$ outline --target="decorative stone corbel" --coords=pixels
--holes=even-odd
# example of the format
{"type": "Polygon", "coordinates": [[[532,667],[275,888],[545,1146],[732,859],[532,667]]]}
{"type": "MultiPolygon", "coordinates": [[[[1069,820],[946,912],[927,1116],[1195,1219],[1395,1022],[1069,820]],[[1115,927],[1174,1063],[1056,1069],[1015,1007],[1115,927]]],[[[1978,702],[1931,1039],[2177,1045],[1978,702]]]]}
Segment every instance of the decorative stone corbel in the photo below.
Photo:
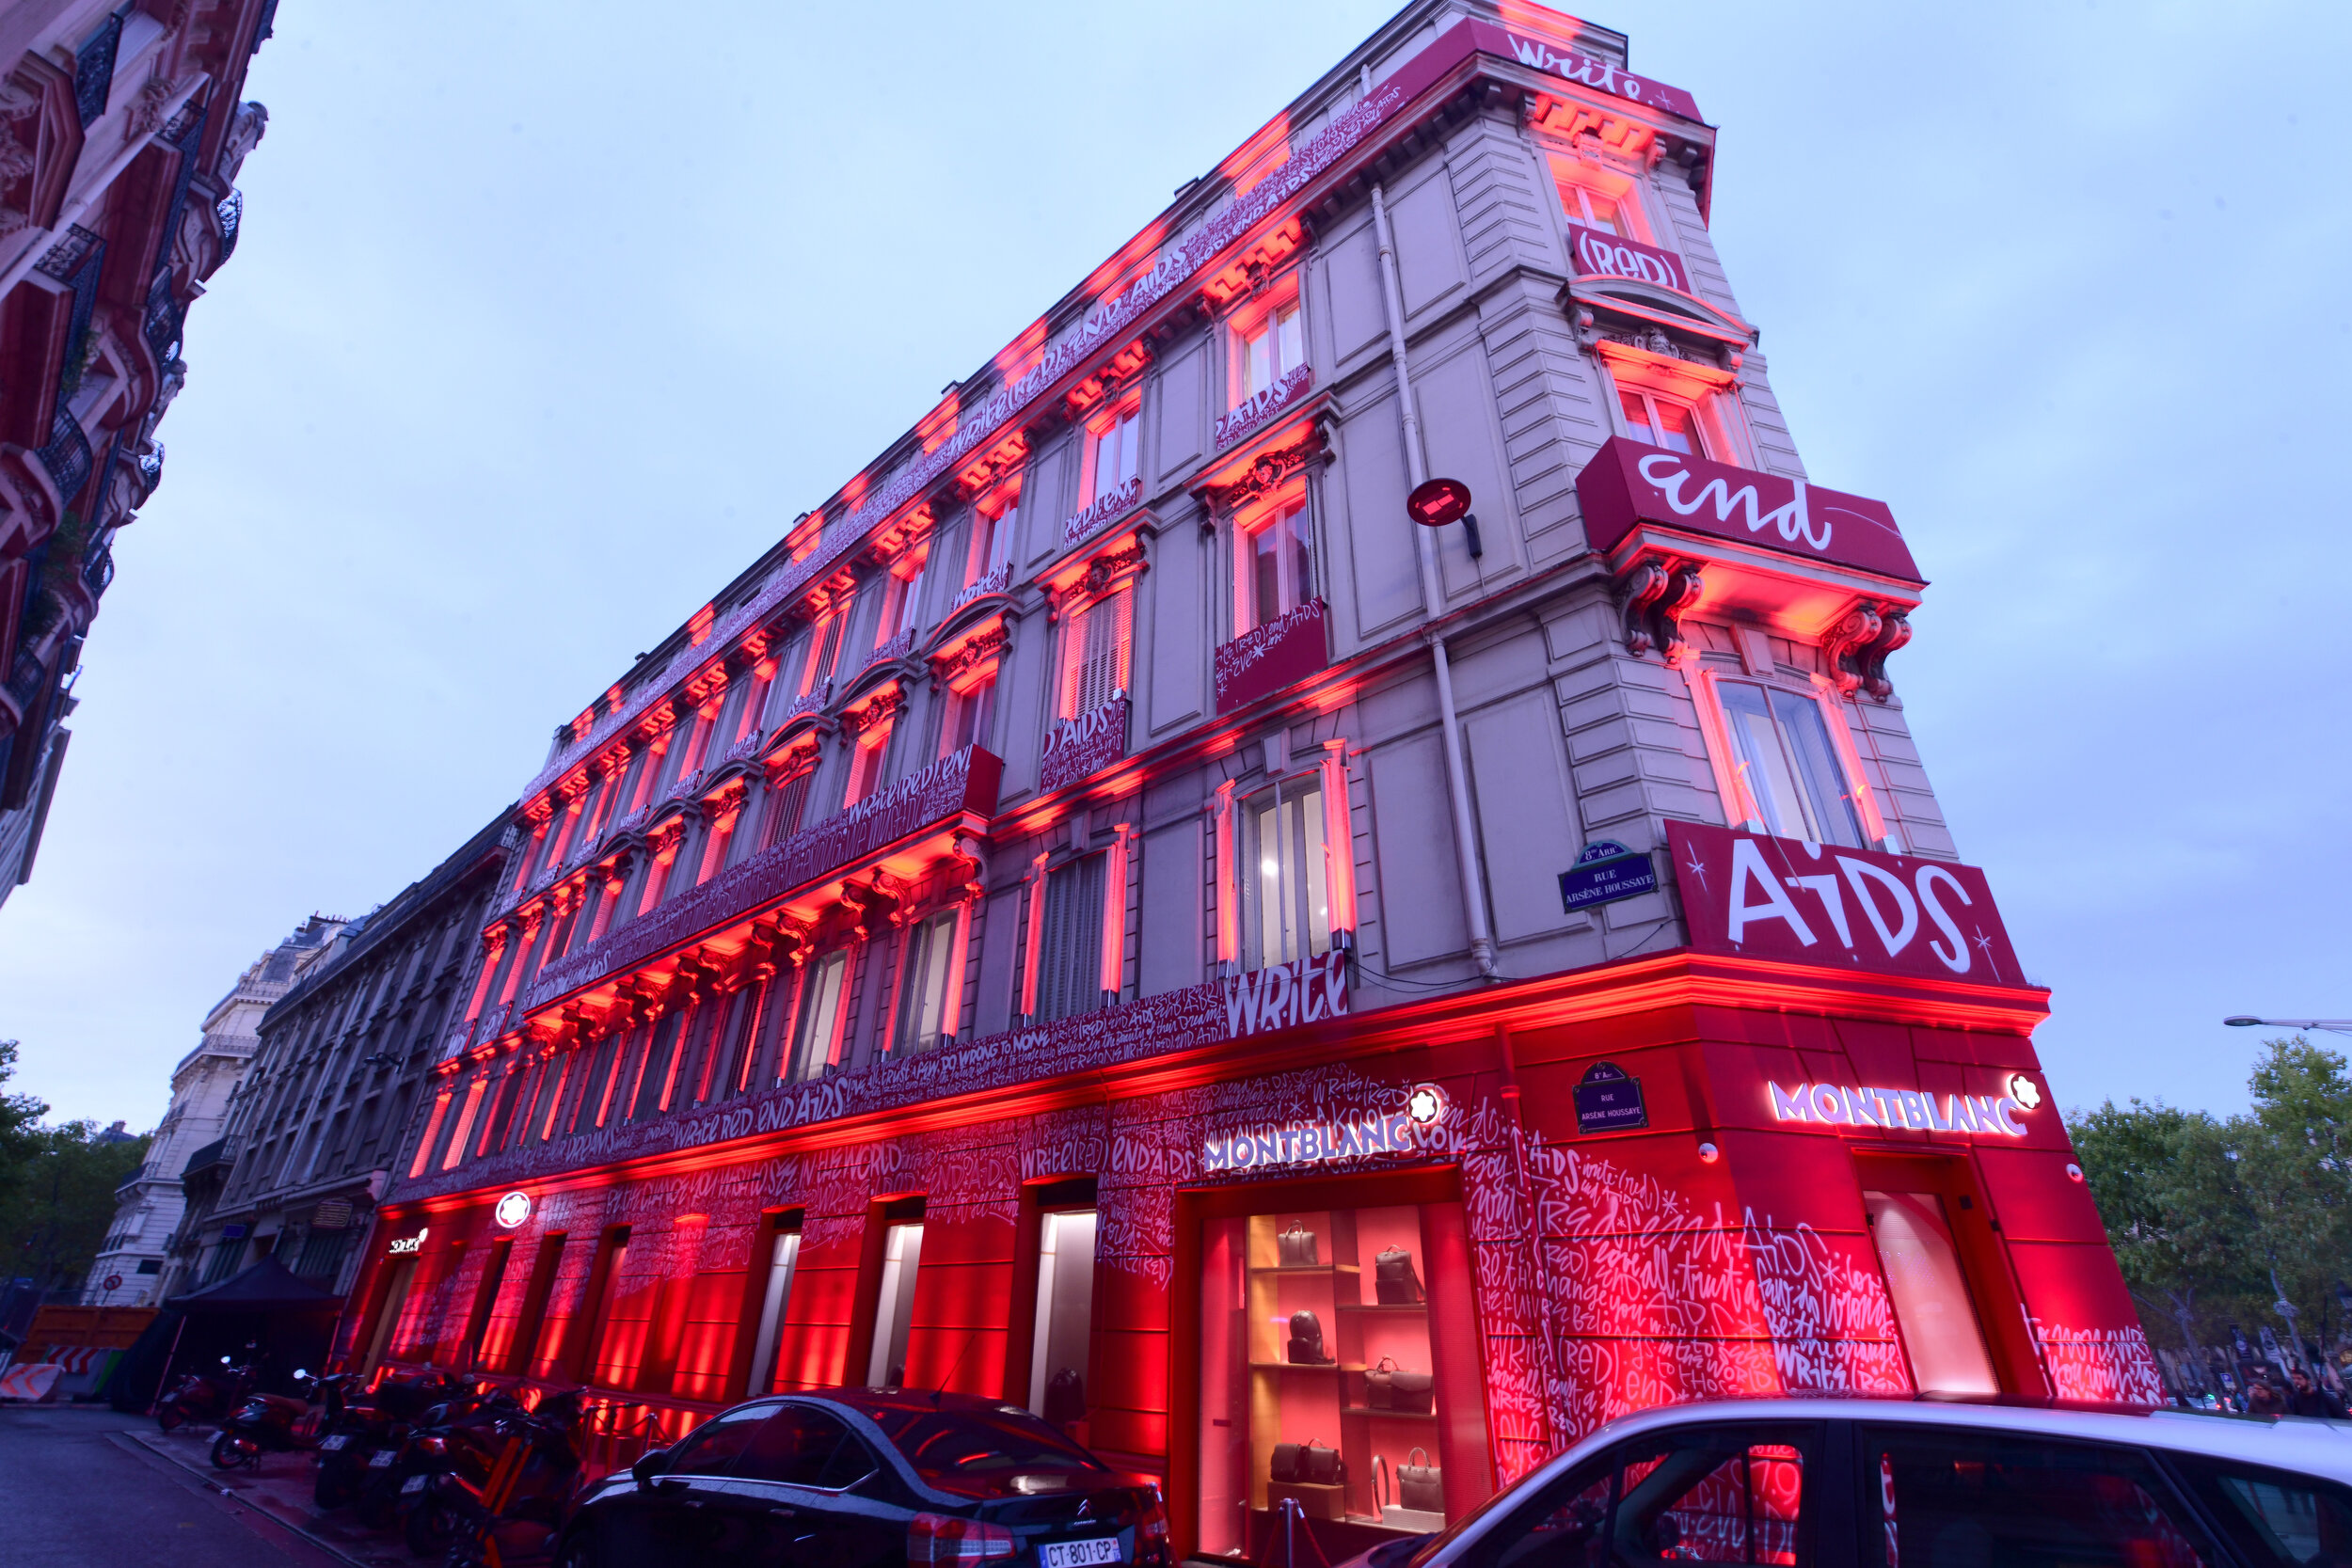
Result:
{"type": "Polygon", "coordinates": [[[1698,562],[1654,556],[1634,562],[1620,578],[1619,588],[1624,599],[1624,622],[1628,649],[1637,656],[1656,651],[1669,667],[1680,668],[1692,656],[1678,621],[1679,614],[1699,597],[1704,589],[1698,562]]]}
{"type": "Polygon", "coordinates": [[[1839,691],[1850,698],[1859,689],[1882,704],[1891,695],[1892,687],[1883,671],[1886,658],[1909,642],[1912,633],[1906,611],[1899,607],[1864,603],[1856,605],[1823,639],[1822,645],[1839,691]]]}

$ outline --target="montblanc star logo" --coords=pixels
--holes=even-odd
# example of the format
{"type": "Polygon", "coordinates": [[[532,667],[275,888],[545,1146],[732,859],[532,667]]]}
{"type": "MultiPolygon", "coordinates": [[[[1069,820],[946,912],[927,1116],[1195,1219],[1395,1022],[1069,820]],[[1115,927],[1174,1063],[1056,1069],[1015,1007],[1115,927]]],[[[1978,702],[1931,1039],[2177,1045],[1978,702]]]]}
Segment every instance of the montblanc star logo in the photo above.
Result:
{"type": "Polygon", "coordinates": [[[2009,1096],[2024,1108],[2029,1111],[2038,1107],[2042,1101],[2042,1096],[2038,1087],[2030,1078],[2021,1072],[2010,1075],[2007,1085],[2009,1096]]]}

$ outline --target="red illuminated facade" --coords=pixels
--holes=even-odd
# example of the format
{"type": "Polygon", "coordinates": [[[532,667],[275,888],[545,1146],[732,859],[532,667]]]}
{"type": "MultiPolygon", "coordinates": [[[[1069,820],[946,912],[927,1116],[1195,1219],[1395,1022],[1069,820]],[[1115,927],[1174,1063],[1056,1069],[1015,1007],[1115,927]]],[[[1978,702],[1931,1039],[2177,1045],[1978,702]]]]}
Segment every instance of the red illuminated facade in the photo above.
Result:
{"type": "Polygon", "coordinates": [[[29,877],[72,735],[63,727],[85,639],[115,571],[113,542],[159,483],[165,451],[156,428],[186,377],[181,355],[187,309],[235,246],[244,206],[233,181],[266,126],[266,110],[239,99],[250,57],[269,33],[277,0],[17,0],[0,13],[0,900],[29,877]]]}
{"type": "Polygon", "coordinates": [[[2022,977],[1989,887],[1946,833],[1886,671],[1924,584],[1885,506],[1807,482],[1706,229],[1715,135],[1687,94],[1626,71],[1624,38],[1546,11],[1431,2],[1399,13],[564,726],[518,807],[515,852],[345,1316],[345,1354],[598,1390],[600,1432],[678,1431],[745,1393],[852,1382],[940,1385],[1025,1402],[1167,1488],[1184,1550],[1251,1554],[1285,1499],[1337,1550],[1458,1513],[1613,1413],[1708,1394],[1933,1388],[2153,1401],[2157,1378],[2032,1050],[2048,994],[2022,977]],[[1420,526],[1404,499],[1433,477],[1466,484],[1474,520],[1420,526]],[[1343,1482],[1274,1474],[1278,1444],[1339,1448],[1343,1482]],[[1406,1464],[1440,1473],[1438,1508],[1382,1485],[1406,1464]]]}

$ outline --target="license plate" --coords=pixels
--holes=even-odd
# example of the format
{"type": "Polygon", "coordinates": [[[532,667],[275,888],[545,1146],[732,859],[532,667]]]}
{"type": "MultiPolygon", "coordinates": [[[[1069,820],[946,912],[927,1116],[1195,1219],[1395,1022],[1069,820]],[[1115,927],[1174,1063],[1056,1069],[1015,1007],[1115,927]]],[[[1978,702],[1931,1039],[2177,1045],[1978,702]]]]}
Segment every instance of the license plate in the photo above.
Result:
{"type": "Polygon", "coordinates": [[[340,1434],[328,1436],[321,1440],[319,1446],[322,1451],[341,1451],[348,1443],[348,1436],[340,1434]]]}
{"type": "Polygon", "coordinates": [[[426,1474],[418,1474],[407,1478],[404,1482],[400,1491],[405,1495],[423,1492],[431,1477],[426,1474]]]}
{"type": "Polygon", "coordinates": [[[396,1457],[395,1449],[383,1449],[372,1454],[367,1461],[368,1467],[383,1468],[391,1466],[396,1457]]]}
{"type": "Polygon", "coordinates": [[[1124,1559],[1117,1537],[1107,1537],[1071,1542],[1042,1544],[1040,1548],[1041,1568],[1095,1568],[1099,1565],[1120,1563],[1124,1559]]]}

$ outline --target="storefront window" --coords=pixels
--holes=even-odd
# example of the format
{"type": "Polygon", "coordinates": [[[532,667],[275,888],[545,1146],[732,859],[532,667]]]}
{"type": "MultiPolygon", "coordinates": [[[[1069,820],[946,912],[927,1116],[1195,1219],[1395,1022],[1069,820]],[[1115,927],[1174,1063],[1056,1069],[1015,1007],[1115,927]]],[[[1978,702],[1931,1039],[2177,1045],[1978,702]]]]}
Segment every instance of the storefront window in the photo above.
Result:
{"type": "Polygon", "coordinates": [[[1457,1291],[1429,1291],[1428,1260],[1438,1243],[1459,1252],[1460,1206],[1447,1203],[1261,1213],[1202,1222],[1200,1343],[1202,1357],[1199,1533],[1203,1555],[1254,1558],[1291,1500],[1311,1525],[1333,1524],[1326,1552],[1335,1560],[1364,1545],[1361,1527],[1415,1534],[1436,1530],[1484,1500],[1488,1488],[1484,1414],[1471,1323],[1445,1321],[1457,1291]]]}
{"type": "Polygon", "coordinates": [[[866,1382],[871,1386],[897,1387],[903,1384],[913,1305],[924,1228],[921,1222],[892,1224],[888,1228],[877,1308],[873,1345],[866,1382]]]}
{"type": "Polygon", "coordinates": [[[753,1398],[770,1392],[776,1353],[801,1240],[800,1230],[790,1229],[773,1235],[751,1368],[745,1389],[753,1398]]]}
{"type": "Polygon", "coordinates": [[[1093,1209],[1044,1212],[1041,1215],[1040,1269],[1028,1403],[1031,1412],[1064,1430],[1086,1416],[1097,1216],[1093,1209]]]}
{"type": "Polygon", "coordinates": [[[2000,1391],[1939,1196],[1930,1193],[1865,1191],[1866,1212],[1916,1384],[1922,1392],[1989,1394],[2000,1391]]]}

